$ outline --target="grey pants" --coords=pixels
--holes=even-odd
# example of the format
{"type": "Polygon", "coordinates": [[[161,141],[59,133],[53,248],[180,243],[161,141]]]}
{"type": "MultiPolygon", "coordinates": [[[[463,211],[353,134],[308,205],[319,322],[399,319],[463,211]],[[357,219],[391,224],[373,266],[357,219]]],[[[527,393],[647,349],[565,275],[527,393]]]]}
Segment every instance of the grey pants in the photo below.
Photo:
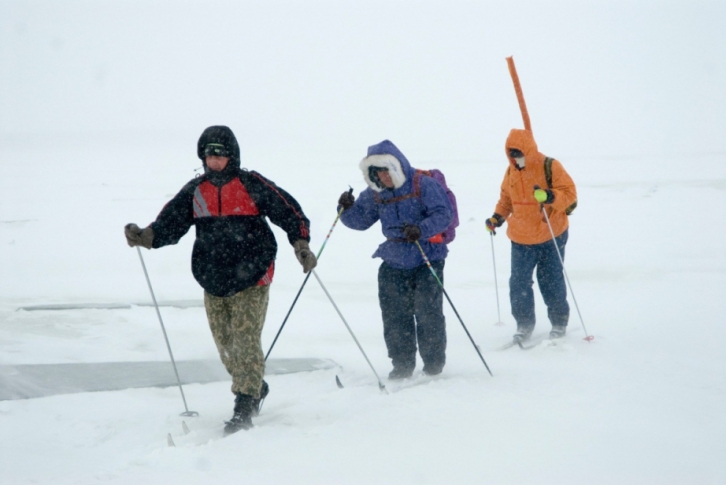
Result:
{"type": "Polygon", "coordinates": [[[229,297],[217,297],[205,292],[204,297],[205,307],[211,331],[222,361],[233,380],[231,389],[233,393],[240,393],[259,398],[265,367],[264,355],[261,344],[261,335],[265,320],[269,298],[269,286],[253,286],[229,297]]]}

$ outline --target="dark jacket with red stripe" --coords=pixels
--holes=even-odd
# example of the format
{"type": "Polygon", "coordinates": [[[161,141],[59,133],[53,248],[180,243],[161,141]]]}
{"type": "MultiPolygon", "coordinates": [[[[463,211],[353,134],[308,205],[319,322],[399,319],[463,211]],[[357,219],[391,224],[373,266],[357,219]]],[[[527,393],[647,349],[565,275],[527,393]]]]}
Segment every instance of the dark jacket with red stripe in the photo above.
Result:
{"type": "Polygon", "coordinates": [[[276,256],[277,243],[265,217],[285,231],[291,244],[300,239],[309,240],[309,222],[298,203],[292,196],[258,173],[236,168],[237,173],[221,186],[214,185],[206,174],[189,182],[163,209],[151,226],[154,232],[153,247],[157,248],[176,243],[186,234],[192,225],[196,225],[196,236],[192,256],[192,271],[196,280],[210,294],[220,297],[231,296],[249,287],[257,285],[271,267],[276,256]]]}

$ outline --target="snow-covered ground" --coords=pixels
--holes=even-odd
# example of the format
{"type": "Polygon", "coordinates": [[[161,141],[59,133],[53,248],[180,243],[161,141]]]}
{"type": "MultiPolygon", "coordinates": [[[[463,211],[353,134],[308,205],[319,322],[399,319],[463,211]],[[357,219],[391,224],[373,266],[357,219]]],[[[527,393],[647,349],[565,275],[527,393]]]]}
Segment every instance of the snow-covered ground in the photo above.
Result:
{"type": "MultiPolygon", "coordinates": [[[[531,0],[502,3],[432,2],[210,2],[179,5],[167,2],[2,2],[0,13],[0,365],[168,360],[154,308],[17,311],[22,306],[56,303],[136,303],[150,300],[136,251],[126,247],[121,228],[127,222],[148,223],[199,167],[194,144],[206,125],[228,123],[241,141],[243,165],[261,172],[295,195],[313,223],[313,248],[319,247],[334,219],[337,196],[348,187],[365,188],[356,166],[368,145],[390,137],[417,167],[443,169],[458,198],[461,224],[445,268],[447,290],[495,376],[490,378],[452,310],[447,307],[448,363],[442,377],[405,388],[384,379],[389,371],[377,302],[377,261],[369,258],[382,238],[377,226],[363,234],[337,226],[317,270],[390,392],[381,394],[374,375],[316,281],[311,278],[271,356],[333,358],[339,369],[270,377],[271,393],[253,430],[221,439],[222,421],[232,415],[229,382],[185,386],[186,399],[199,418],[185,418],[178,388],[72,394],[0,403],[0,483],[657,483],[725,483],[726,381],[726,245],[726,36],[722,30],[726,9],[720,2],[537,2],[531,0]],[[561,160],[577,184],[580,205],[572,218],[566,265],[588,332],[596,337],[588,343],[574,306],[567,338],[555,347],[497,350],[515,332],[508,303],[509,243],[503,233],[494,238],[503,326],[494,326],[497,319],[491,240],[482,226],[494,207],[505,166],[503,143],[509,128],[522,126],[504,57],[514,54],[540,150],[561,160]],[[173,434],[177,447],[167,447],[166,434],[173,434]],[[193,432],[183,435],[183,418],[193,432]]],[[[143,253],[159,301],[202,299],[188,268],[193,234],[176,246],[143,253]]],[[[177,360],[217,358],[202,308],[161,309],[177,360]]],[[[274,229],[281,247],[262,346],[268,348],[304,277],[280,230],[274,229]]],[[[548,330],[545,307],[537,296],[538,333],[548,330]]]]}

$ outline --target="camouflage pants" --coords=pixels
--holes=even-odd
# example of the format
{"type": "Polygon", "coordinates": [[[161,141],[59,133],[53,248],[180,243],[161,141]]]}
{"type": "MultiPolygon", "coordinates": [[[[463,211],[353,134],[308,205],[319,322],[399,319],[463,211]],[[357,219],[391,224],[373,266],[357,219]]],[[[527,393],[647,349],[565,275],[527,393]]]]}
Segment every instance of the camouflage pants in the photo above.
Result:
{"type": "Polygon", "coordinates": [[[231,392],[246,394],[259,399],[265,367],[264,355],[261,344],[261,335],[266,315],[269,298],[269,286],[253,286],[229,297],[217,297],[205,292],[204,296],[205,308],[212,333],[222,361],[233,380],[231,392]]]}

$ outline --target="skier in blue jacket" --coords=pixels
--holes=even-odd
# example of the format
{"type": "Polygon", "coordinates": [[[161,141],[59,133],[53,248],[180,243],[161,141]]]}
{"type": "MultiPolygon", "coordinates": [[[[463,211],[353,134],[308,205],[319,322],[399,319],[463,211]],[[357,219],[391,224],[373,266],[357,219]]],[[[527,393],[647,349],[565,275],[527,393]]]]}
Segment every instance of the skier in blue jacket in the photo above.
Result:
{"type": "Polygon", "coordinates": [[[371,257],[383,259],[378,275],[379,298],[384,328],[384,337],[393,366],[388,379],[403,379],[411,376],[415,368],[417,346],[424,364],[423,370],[428,376],[441,373],[445,364],[446,336],[442,289],[427,267],[416,242],[420,244],[441,281],[448,250],[440,235],[453,220],[454,213],[444,188],[433,178],[417,173],[397,147],[391,141],[386,140],[369,147],[367,155],[359,165],[368,186],[357,199],[347,191],[340,196],[338,209],[345,209],[340,219],[346,227],[364,231],[380,220],[385,240],[371,257]]]}

